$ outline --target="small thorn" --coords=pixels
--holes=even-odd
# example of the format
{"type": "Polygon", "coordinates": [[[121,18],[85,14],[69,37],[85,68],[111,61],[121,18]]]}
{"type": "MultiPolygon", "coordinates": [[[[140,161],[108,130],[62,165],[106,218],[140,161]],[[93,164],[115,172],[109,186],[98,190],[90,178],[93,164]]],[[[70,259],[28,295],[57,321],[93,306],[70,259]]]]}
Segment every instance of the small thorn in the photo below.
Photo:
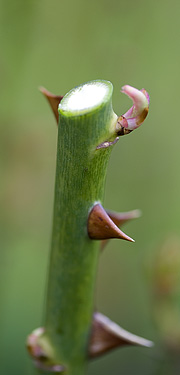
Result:
{"type": "Polygon", "coordinates": [[[107,148],[117,143],[119,139],[119,137],[116,137],[114,141],[105,141],[97,146],[96,149],[96,150],[100,149],[107,148]]]}
{"type": "Polygon", "coordinates": [[[59,103],[60,103],[63,97],[64,96],[55,95],[53,94],[43,87],[40,87],[39,89],[46,98],[48,101],[55,116],[57,123],[58,124],[59,115],[58,110],[59,103]]]}
{"type": "Polygon", "coordinates": [[[136,209],[138,210],[127,211],[129,212],[117,213],[112,211],[106,210],[107,213],[111,219],[118,227],[129,221],[133,219],[139,218],[142,214],[140,210],[136,209]]]}
{"type": "Polygon", "coordinates": [[[153,347],[153,342],[140,337],[133,334],[125,330],[105,316],[103,314],[96,312],[93,317],[92,332],[90,341],[89,354],[90,358],[94,358],[99,356],[115,348],[123,346],[134,345],[146,347],[153,347]]]}
{"type": "Polygon", "coordinates": [[[118,238],[126,240],[131,242],[135,242],[132,238],[128,236],[123,232],[119,229],[100,204],[96,204],[92,209],[89,215],[88,222],[88,233],[90,238],[92,239],[101,240],[113,238],[118,238]]]}
{"type": "MultiPolygon", "coordinates": [[[[137,209],[135,210],[129,211],[127,212],[119,213],[107,210],[106,211],[108,215],[115,224],[116,225],[119,227],[120,227],[125,223],[133,219],[138,218],[142,215],[141,211],[137,209]]],[[[102,240],[101,243],[101,250],[103,250],[106,245],[108,241],[109,240],[102,240]]]]}

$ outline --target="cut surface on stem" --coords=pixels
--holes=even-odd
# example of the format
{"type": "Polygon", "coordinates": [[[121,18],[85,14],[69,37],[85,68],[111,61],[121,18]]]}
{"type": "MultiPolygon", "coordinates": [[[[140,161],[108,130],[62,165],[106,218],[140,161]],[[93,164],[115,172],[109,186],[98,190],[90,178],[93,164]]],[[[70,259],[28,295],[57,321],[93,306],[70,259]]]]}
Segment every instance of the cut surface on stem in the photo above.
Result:
{"type": "Polygon", "coordinates": [[[62,101],[59,106],[59,110],[65,115],[70,115],[74,116],[83,115],[89,112],[95,111],[98,107],[104,105],[102,104],[108,101],[108,97],[112,95],[112,84],[107,81],[98,80],[88,82],[79,86],[75,88],[65,95],[62,101]]]}

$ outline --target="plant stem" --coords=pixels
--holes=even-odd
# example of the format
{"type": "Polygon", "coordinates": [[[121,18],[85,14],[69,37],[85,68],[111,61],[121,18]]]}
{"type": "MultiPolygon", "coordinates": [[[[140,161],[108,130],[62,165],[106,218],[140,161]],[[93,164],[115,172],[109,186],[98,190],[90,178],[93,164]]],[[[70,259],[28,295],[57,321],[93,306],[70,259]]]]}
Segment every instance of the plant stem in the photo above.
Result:
{"type": "Polygon", "coordinates": [[[83,375],[85,370],[88,352],[88,344],[91,327],[93,308],[93,299],[95,279],[98,256],[98,242],[89,238],[87,231],[87,224],[89,212],[96,202],[102,203],[105,183],[107,164],[112,147],[97,149],[95,148],[104,141],[115,138],[115,127],[118,117],[113,113],[111,101],[113,88],[111,83],[106,81],[93,81],[69,92],[63,99],[59,107],[59,117],[55,193],[54,214],[48,287],[45,320],[45,332],[40,341],[42,345],[50,347],[55,361],[65,366],[65,374],[72,375],[83,375]],[[87,95],[87,102],[75,105],[79,94],[87,85],[94,90],[87,95]],[[97,99],[95,103],[95,92],[97,92],[97,99]]]}

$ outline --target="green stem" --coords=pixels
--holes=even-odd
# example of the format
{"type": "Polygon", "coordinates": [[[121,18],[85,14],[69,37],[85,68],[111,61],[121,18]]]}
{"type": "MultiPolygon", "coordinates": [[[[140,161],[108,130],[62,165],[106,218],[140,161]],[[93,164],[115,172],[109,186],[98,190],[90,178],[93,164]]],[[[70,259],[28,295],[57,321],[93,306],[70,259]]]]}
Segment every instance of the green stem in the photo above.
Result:
{"type": "Polygon", "coordinates": [[[66,366],[65,374],[72,375],[80,375],[84,374],[87,358],[89,337],[90,333],[93,309],[93,298],[96,270],[99,251],[97,247],[98,242],[88,237],[87,228],[88,214],[95,202],[102,202],[103,198],[107,164],[112,147],[97,149],[95,148],[104,141],[115,138],[115,128],[117,117],[113,112],[111,103],[113,87],[111,83],[106,81],[93,81],[88,84],[97,91],[103,89],[101,101],[97,95],[97,103],[91,102],[92,97],[89,104],[85,103],[81,105],[71,102],[84,86],[72,90],[62,100],[59,109],[59,117],[55,195],[53,230],[46,309],[45,324],[45,333],[41,340],[42,345],[49,347],[56,362],[66,366]]]}

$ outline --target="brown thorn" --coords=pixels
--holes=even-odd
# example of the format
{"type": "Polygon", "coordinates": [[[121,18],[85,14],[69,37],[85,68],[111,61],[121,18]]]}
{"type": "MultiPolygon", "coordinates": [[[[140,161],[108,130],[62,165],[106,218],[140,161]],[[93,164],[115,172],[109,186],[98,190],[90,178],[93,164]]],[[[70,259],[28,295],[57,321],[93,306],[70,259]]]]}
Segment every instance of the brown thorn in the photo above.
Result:
{"type": "Polygon", "coordinates": [[[90,238],[92,239],[101,240],[113,238],[118,238],[126,240],[131,242],[135,242],[132,238],[128,236],[117,227],[100,204],[95,204],[91,211],[89,215],[88,222],[88,233],[90,238]]]}
{"type": "Polygon", "coordinates": [[[97,312],[94,315],[93,320],[91,338],[90,340],[89,355],[90,358],[94,358],[99,356],[115,348],[123,346],[134,345],[146,347],[150,347],[153,346],[153,342],[137,336],[125,330],[102,314],[97,312]]]}
{"type": "Polygon", "coordinates": [[[46,98],[48,101],[50,105],[51,109],[52,109],[56,119],[58,125],[59,114],[58,111],[59,102],[60,103],[63,97],[64,96],[55,95],[53,94],[43,87],[40,87],[39,89],[46,98]]]}
{"type": "MultiPolygon", "coordinates": [[[[125,223],[133,219],[138,218],[141,216],[141,211],[137,209],[137,210],[128,211],[128,212],[119,213],[107,210],[106,211],[108,215],[114,223],[116,225],[119,227],[120,227],[125,223]]],[[[102,240],[101,243],[101,250],[103,250],[108,241],[109,240],[102,240]]]]}
{"type": "Polygon", "coordinates": [[[128,221],[133,219],[138,218],[141,216],[141,211],[137,209],[138,210],[127,211],[129,212],[124,212],[120,213],[108,210],[106,210],[106,211],[108,215],[111,219],[118,227],[122,225],[128,221]]]}

